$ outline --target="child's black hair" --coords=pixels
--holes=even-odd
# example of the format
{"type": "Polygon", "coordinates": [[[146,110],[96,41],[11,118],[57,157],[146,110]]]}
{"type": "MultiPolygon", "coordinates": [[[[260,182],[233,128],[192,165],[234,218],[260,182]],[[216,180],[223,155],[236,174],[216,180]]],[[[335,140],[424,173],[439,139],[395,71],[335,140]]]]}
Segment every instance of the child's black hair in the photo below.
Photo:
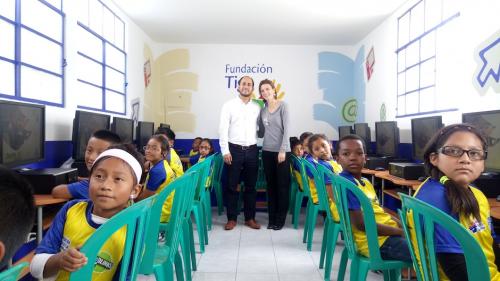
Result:
{"type": "Polygon", "coordinates": [[[5,246],[5,255],[0,261],[0,268],[3,268],[11,258],[14,253],[27,239],[27,235],[32,228],[35,216],[35,209],[32,186],[26,180],[6,167],[0,166],[0,240],[5,246]]]}
{"type": "Polygon", "coordinates": [[[311,132],[303,132],[299,137],[300,142],[303,144],[304,140],[308,138],[314,134],[311,132]]]}
{"type": "Polygon", "coordinates": [[[174,132],[174,131],[169,128],[163,127],[159,127],[155,132],[155,134],[162,134],[166,136],[169,140],[175,140],[176,136],[174,132]]]}
{"type": "Polygon", "coordinates": [[[152,138],[149,139],[154,139],[161,144],[160,145],[160,146],[163,157],[166,157],[170,150],[170,146],[167,138],[162,134],[156,134],[150,137],[152,138]]]}
{"type": "Polygon", "coordinates": [[[214,150],[214,147],[212,142],[211,139],[207,138],[203,138],[200,143],[201,145],[201,142],[207,142],[210,146],[209,154],[207,155],[209,155],[213,154],[214,150]]]}
{"type": "MultiPolygon", "coordinates": [[[[138,152],[134,144],[116,144],[115,145],[111,145],[107,150],[112,149],[119,149],[123,150],[127,152],[131,155],[139,162],[141,169],[142,172],[144,172],[144,158],[142,154],[138,152]]],[[[94,170],[99,164],[101,162],[104,160],[110,158],[108,157],[102,157],[93,163],[93,165],[90,171],[91,176],[94,170]]],[[[136,177],[134,176],[134,185],[138,184],[136,177]]],[[[135,173],[130,166],[130,171],[131,171],[133,175],[135,173]]],[[[137,176],[141,177],[143,175],[141,174],[137,176]]]]}
{"type": "Polygon", "coordinates": [[[94,132],[91,136],[92,137],[102,140],[106,141],[112,144],[117,144],[121,143],[121,138],[115,133],[111,131],[102,129],[104,130],[98,130],[94,132]]]}
{"type": "Polygon", "coordinates": [[[290,143],[290,146],[293,151],[293,148],[300,144],[302,144],[302,142],[296,137],[290,137],[289,139],[290,143]]]}
{"type": "Polygon", "coordinates": [[[353,134],[349,134],[344,136],[336,143],[335,150],[338,153],[340,150],[340,146],[343,141],[350,140],[359,140],[362,144],[363,151],[366,155],[366,147],[365,143],[363,139],[357,135],[353,134]]]}
{"type": "MultiPolygon", "coordinates": [[[[453,124],[442,128],[429,140],[424,149],[424,166],[427,175],[440,182],[441,177],[445,176],[439,169],[430,162],[430,156],[438,151],[446,142],[451,135],[456,132],[469,132],[475,135],[480,139],[484,151],[487,151],[487,143],[483,135],[477,128],[470,124],[453,124]]],[[[481,221],[478,203],[470,189],[466,188],[460,187],[450,179],[447,180],[442,182],[446,189],[446,195],[453,214],[458,214],[462,213],[467,216],[472,215],[479,221],[481,221]]]]}

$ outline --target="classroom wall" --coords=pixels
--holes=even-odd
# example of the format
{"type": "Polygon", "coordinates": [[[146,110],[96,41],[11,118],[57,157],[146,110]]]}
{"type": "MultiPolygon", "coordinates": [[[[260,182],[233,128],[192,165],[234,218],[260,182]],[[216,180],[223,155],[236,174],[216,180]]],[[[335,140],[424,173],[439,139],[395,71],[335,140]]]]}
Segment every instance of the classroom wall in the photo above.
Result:
{"type": "Polygon", "coordinates": [[[498,19],[498,12],[500,8],[500,2],[492,0],[467,1],[463,0],[455,1],[443,1],[442,12],[444,18],[459,12],[459,16],[451,20],[438,29],[436,44],[436,91],[439,96],[439,103],[445,103],[459,110],[450,112],[442,112],[428,115],[396,118],[396,80],[397,18],[405,11],[419,1],[411,0],[403,6],[354,47],[374,48],[375,60],[373,75],[369,81],[365,71],[366,93],[365,121],[369,123],[372,130],[372,139],[374,139],[374,122],[381,120],[381,108],[384,103],[386,120],[397,120],[401,133],[401,142],[411,143],[411,118],[438,115],[442,115],[444,124],[461,122],[461,112],[469,112],[493,110],[500,110],[500,85],[499,80],[500,66],[500,23],[498,19]],[[483,79],[489,73],[487,84],[483,87],[479,86],[476,79],[483,64],[478,53],[488,45],[492,46],[485,56],[489,63],[482,75],[483,79]]]}

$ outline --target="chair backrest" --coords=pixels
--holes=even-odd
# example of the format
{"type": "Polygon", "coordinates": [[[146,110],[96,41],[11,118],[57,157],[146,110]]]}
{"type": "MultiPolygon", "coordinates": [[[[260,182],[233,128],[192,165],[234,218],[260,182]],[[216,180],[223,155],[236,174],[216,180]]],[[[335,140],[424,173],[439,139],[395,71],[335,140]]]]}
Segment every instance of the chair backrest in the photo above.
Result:
{"type": "Polygon", "coordinates": [[[211,156],[212,158],[212,163],[209,174],[210,180],[209,184],[210,188],[213,188],[217,181],[220,181],[220,175],[221,177],[223,159],[221,155],[221,153],[217,152],[211,156]]]}
{"type": "Polygon", "coordinates": [[[22,262],[2,272],[0,272],[0,281],[17,281],[20,274],[22,271],[23,270],[29,266],[29,263],[27,262],[22,262]]]}
{"type": "Polygon", "coordinates": [[[310,200],[312,200],[309,185],[308,175],[307,174],[302,160],[305,160],[292,155],[292,162],[299,168],[299,172],[301,177],[302,185],[303,190],[310,200]]]}
{"type": "Polygon", "coordinates": [[[348,199],[347,199],[349,191],[359,200],[363,214],[366,237],[367,237],[370,262],[374,265],[383,263],[380,253],[378,241],[378,235],[373,208],[369,199],[356,185],[344,177],[337,175],[330,171],[325,169],[325,174],[331,179],[335,202],[339,215],[346,247],[348,251],[349,256],[353,257],[358,254],[351,223],[349,212],[348,199]]]}
{"type": "Polygon", "coordinates": [[[130,275],[130,280],[134,280],[137,274],[143,247],[144,234],[146,227],[146,221],[149,215],[151,203],[155,196],[152,196],[133,205],[121,211],[99,227],[89,239],[85,243],[79,251],[84,253],[88,260],[87,265],[76,271],[70,274],[69,281],[86,280],[91,280],[98,254],[101,248],[108,239],[117,231],[126,226],[126,238],[121,263],[120,272],[114,273],[119,275],[119,280],[127,280],[127,275],[130,275]]]}
{"type": "Polygon", "coordinates": [[[304,159],[300,159],[303,163],[304,167],[312,173],[318,196],[319,204],[321,210],[326,210],[327,216],[330,220],[333,220],[332,214],[329,207],[328,195],[326,189],[324,178],[324,170],[322,169],[328,170],[321,165],[314,166],[313,164],[308,161],[304,159]]]}
{"type": "Polygon", "coordinates": [[[420,200],[401,193],[399,193],[402,200],[402,208],[399,212],[403,226],[404,232],[408,241],[413,241],[410,236],[414,235],[416,243],[408,243],[410,248],[414,266],[419,281],[439,280],[438,267],[435,250],[435,237],[434,232],[436,224],[440,225],[448,231],[453,236],[463,249],[466,262],[468,278],[470,280],[490,280],[489,268],[483,251],[480,245],[467,229],[452,217],[431,205],[420,200]],[[408,223],[413,219],[413,225],[409,226],[408,223]],[[412,227],[411,234],[409,227],[412,227]]]}
{"type": "Polygon", "coordinates": [[[191,167],[194,171],[199,171],[199,176],[198,176],[196,184],[196,188],[194,196],[194,200],[198,201],[202,200],[203,197],[205,192],[206,192],[207,188],[206,184],[210,177],[210,172],[212,163],[215,156],[211,154],[211,156],[207,158],[202,162],[196,164],[191,167]]]}
{"type": "Polygon", "coordinates": [[[258,153],[258,170],[256,184],[256,189],[267,189],[267,181],[266,181],[264,169],[262,155],[262,150],[260,149],[258,153]]]}
{"type": "Polygon", "coordinates": [[[171,210],[171,214],[169,222],[167,225],[166,236],[169,235],[169,237],[165,239],[165,243],[173,243],[174,238],[172,233],[176,224],[180,223],[181,219],[179,219],[182,205],[186,199],[186,194],[189,193],[188,189],[194,189],[193,182],[193,177],[198,174],[196,171],[189,170],[184,174],[171,183],[160,192],[156,196],[152,203],[151,211],[147,221],[146,232],[144,238],[144,253],[141,261],[140,270],[140,274],[151,274],[153,271],[154,260],[158,244],[158,235],[160,228],[160,218],[162,211],[162,206],[169,195],[175,191],[175,194],[171,210]]]}

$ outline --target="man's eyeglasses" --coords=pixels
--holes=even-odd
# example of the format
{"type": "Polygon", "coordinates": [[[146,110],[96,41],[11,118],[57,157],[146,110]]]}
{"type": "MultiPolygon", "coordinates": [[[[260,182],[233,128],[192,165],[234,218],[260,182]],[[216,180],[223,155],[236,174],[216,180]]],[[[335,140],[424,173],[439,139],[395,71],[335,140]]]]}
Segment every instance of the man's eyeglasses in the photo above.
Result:
{"type": "Polygon", "coordinates": [[[144,146],[143,149],[144,151],[148,150],[153,151],[160,151],[161,149],[159,147],[155,146],[144,146]]]}
{"type": "Polygon", "coordinates": [[[469,159],[473,161],[486,160],[487,156],[487,151],[474,149],[468,150],[463,149],[459,147],[451,146],[445,146],[438,149],[437,152],[449,156],[458,158],[463,156],[462,155],[466,152],[469,158],[469,159]]]}

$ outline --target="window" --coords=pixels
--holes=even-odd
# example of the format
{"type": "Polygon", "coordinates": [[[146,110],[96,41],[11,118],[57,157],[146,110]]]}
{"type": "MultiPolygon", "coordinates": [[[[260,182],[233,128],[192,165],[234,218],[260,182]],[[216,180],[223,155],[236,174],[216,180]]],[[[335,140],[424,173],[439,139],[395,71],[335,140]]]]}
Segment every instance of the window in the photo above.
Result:
{"type": "Polygon", "coordinates": [[[78,33],[80,40],[77,53],[78,53],[78,88],[76,92],[78,101],[78,108],[88,109],[124,115],[126,114],[126,54],[124,49],[125,33],[125,23],[108,7],[99,0],[83,0],[79,2],[78,12],[78,33]]]}
{"type": "Polygon", "coordinates": [[[10,1],[0,1],[0,50],[0,96],[4,98],[28,101],[55,106],[64,107],[64,36],[63,32],[65,15],[62,11],[62,0],[12,0],[10,1]]]}
{"type": "Polygon", "coordinates": [[[451,20],[459,16],[459,13],[450,13],[450,9],[446,0],[419,0],[409,9],[400,16],[397,21],[397,48],[396,52],[397,56],[397,117],[403,117],[457,110],[454,108],[449,108],[449,103],[442,101],[446,101],[445,93],[436,93],[436,62],[438,29],[451,20]]]}

